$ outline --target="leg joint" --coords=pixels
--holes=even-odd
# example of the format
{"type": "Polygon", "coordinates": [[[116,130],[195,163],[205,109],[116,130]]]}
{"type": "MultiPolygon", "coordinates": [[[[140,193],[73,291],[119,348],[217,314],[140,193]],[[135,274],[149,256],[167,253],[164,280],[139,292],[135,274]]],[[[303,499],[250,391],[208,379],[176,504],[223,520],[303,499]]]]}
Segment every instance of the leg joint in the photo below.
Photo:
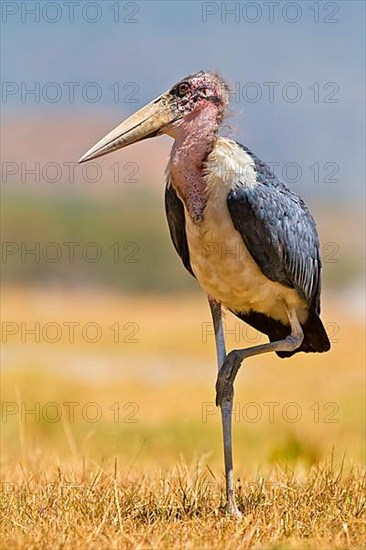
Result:
{"type": "Polygon", "coordinates": [[[296,312],[294,308],[288,308],[285,306],[288,317],[290,322],[291,328],[291,334],[285,338],[285,344],[287,349],[283,351],[293,351],[300,347],[301,343],[303,342],[304,336],[302,328],[297,316],[296,312]]]}
{"type": "Polygon", "coordinates": [[[302,330],[300,326],[300,330],[293,331],[284,341],[286,347],[287,348],[282,351],[293,351],[297,349],[302,344],[304,337],[303,331],[302,330]]]}

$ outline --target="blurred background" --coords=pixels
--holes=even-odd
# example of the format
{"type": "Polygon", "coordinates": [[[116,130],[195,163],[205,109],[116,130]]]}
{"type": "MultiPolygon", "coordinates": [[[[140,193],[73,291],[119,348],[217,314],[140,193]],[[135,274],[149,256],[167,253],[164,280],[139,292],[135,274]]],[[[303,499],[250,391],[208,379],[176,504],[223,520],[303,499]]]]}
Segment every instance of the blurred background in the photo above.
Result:
{"type": "MultiPolygon", "coordinates": [[[[323,316],[333,343],[332,351],[324,356],[299,355],[287,362],[271,356],[252,359],[238,376],[234,429],[237,469],[243,473],[281,461],[295,465],[310,465],[331,454],[357,463],[364,459],[364,154],[364,3],[356,1],[318,2],[128,2],[107,0],[94,2],[2,2],[2,121],[1,125],[2,185],[2,340],[3,460],[11,469],[20,460],[35,468],[51,457],[67,461],[114,459],[137,469],[174,465],[179,455],[188,461],[201,458],[222,473],[220,422],[214,399],[216,361],[210,316],[204,295],[181,265],[168,236],[163,203],[164,171],[172,142],[167,137],[145,141],[86,165],[77,166],[77,159],[115,125],[183,77],[201,69],[216,70],[226,78],[232,89],[231,109],[222,132],[247,145],[305,200],[318,223],[324,267],[323,316]]],[[[260,341],[259,336],[227,314],[228,348],[260,341]]]]}

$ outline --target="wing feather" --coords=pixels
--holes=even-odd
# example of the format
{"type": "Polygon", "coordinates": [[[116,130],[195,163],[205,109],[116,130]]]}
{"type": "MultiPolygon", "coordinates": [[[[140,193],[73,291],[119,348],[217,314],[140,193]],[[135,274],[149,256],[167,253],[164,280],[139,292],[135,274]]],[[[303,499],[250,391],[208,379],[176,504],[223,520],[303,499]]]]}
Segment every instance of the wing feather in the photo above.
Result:
{"type": "Polygon", "coordinates": [[[185,226],[185,222],[184,207],[182,202],[168,179],[165,190],[165,208],[170,234],[174,246],[186,269],[194,276],[190,263],[188,243],[185,226]]]}
{"type": "Polygon", "coordinates": [[[316,311],[320,313],[320,292],[321,262],[319,250],[319,241],[315,223],[301,198],[291,191],[271,172],[269,168],[246,148],[242,147],[254,159],[257,176],[257,182],[251,186],[242,185],[229,193],[227,201],[228,207],[235,229],[240,233],[247,248],[263,273],[271,280],[296,289],[316,311]]]}

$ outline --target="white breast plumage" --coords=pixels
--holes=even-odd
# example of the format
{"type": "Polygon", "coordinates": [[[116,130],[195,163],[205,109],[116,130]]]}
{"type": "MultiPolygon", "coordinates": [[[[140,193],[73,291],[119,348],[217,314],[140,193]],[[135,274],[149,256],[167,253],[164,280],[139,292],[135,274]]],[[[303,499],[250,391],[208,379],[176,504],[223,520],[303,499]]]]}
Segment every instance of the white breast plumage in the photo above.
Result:
{"type": "Polygon", "coordinates": [[[306,304],[298,295],[296,291],[268,279],[261,271],[247,249],[240,234],[235,229],[227,205],[227,197],[230,191],[242,185],[256,186],[256,174],[253,159],[233,141],[223,138],[218,138],[215,147],[208,157],[205,167],[208,200],[204,213],[203,221],[198,224],[193,222],[186,211],[186,230],[192,269],[204,291],[227,308],[239,312],[243,312],[251,310],[263,313],[288,324],[287,316],[284,307],[284,302],[296,308],[300,321],[307,316],[306,304]]]}

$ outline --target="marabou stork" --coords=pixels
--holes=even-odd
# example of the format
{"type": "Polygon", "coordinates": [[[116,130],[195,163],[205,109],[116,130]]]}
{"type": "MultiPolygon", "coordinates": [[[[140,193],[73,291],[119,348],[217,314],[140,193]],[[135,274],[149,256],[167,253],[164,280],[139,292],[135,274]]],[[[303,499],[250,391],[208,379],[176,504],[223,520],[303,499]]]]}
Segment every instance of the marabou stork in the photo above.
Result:
{"type": "Polygon", "coordinates": [[[269,167],[246,147],[230,139],[217,136],[229,102],[229,88],[223,79],[215,73],[202,71],[187,77],[123,122],[92,147],[78,162],[91,160],[144,139],[166,134],[174,139],[167,171],[165,206],[170,233],[174,246],[185,267],[197,280],[208,298],[214,326],[219,373],[216,384],[216,404],[221,408],[226,481],[227,507],[229,514],[240,516],[235,500],[233,470],[231,424],[234,379],[245,358],[273,351],[281,358],[289,357],[298,352],[324,352],[330,349],[330,343],[320,317],[321,263],[316,225],[303,201],[272,173],[269,167]],[[268,336],[270,342],[226,353],[221,310],[222,305],[246,323],[268,336]]]}

